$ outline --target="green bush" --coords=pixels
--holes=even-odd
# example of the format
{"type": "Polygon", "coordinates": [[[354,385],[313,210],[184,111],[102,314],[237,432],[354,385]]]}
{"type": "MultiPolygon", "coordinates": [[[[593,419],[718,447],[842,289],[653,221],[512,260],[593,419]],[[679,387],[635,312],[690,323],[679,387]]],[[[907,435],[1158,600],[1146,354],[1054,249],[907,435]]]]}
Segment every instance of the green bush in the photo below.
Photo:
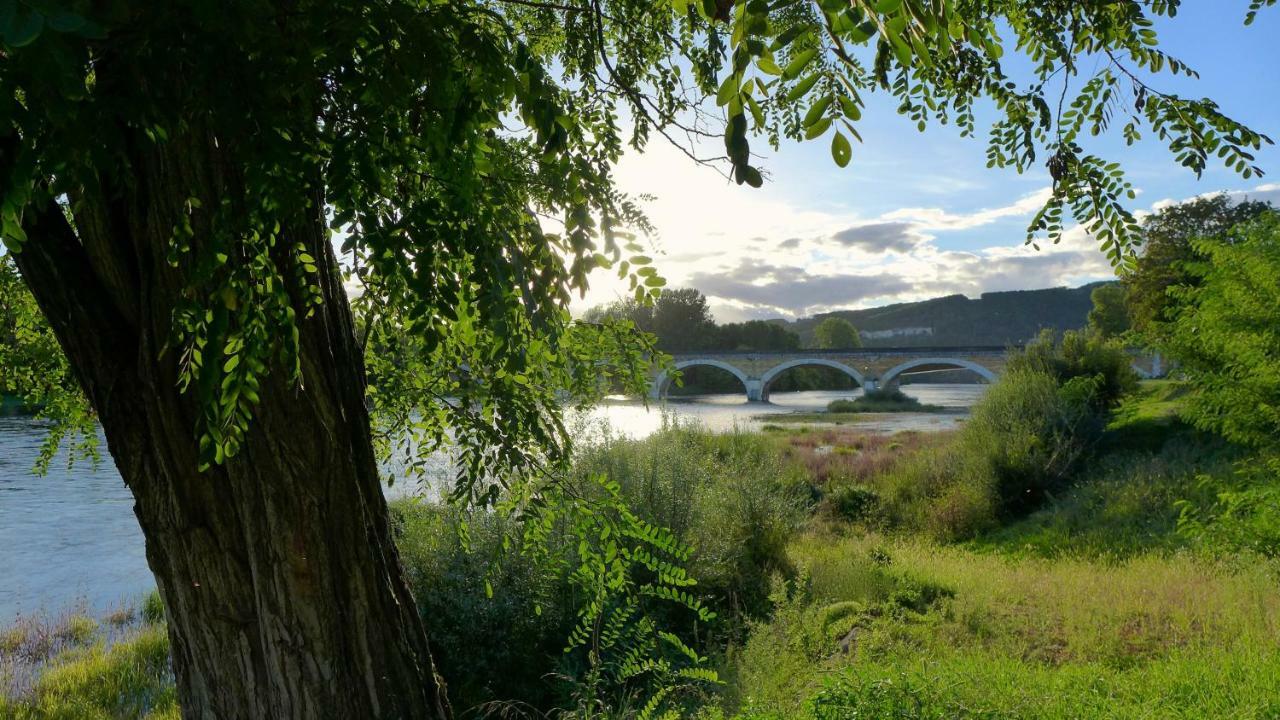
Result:
{"type": "Polygon", "coordinates": [[[866,522],[874,520],[879,510],[882,501],[878,493],[873,489],[863,485],[854,484],[838,486],[829,493],[829,504],[841,518],[853,522],[866,522]]]}
{"type": "Polygon", "coordinates": [[[1217,554],[1251,552],[1271,557],[1280,556],[1280,474],[1280,458],[1268,457],[1239,462],[1233,472],[1199,475],[1200,498],[1184,498],[1176,505],[1179,512],[1177,527],[1180,535],[1197,542],[1208,551],[1217,554]]]}
{"type": "MultiPolygon", "coordinates": [[[[404,499],[392,505],[398,545],[416,599],[435,648],[437,665],[457,709],[472,709],[490,703],[515,703],[545,709],[573,704],[573,686],[556,678],[580,677],[585,669],[582,654],[563,652],[583,602],[567,575],[576,567],[577,544],[560,528],[548,540],[552,557],[521,551],[517,521],[494,512],[468,512],[404,499]]],[[[776,573],[790,574],[785,547],[807,515],[810,491],[799,469],[785,465],[774,445],[761,436],[738,433],[718,435],[691,428],[671,427],[641,441],[608,438],[582,446],[570,478],[573,493],[586,499],[600,493],[594,478],[604,476],[617,483],[632,513],[649,524],[670,529],[676,541],[694,549],[687,566],[699,583],[688,590],[707,599],[721,619],[717,636],[739,632],[745,619],[766,613],[769,577],[776,573]]],[[[687,612],[659,607],[646,609],[664,625],[705,639],[708,628],[689,628],[687,612]]]]}
{"type": "Polygon", "coordinates": [[[539,566],[514,546],[504,552],[504,545],[514,537],[512,522],[493,512],[470,512],[406,499],[391,504],[398,545],[413,594],[432,642],[437,669],[449,689],[451,701],[458,710],[469,710],[493,701],[525,702],[535,707],[553,707],[563,699],[558,693],[565,688],[546,676],[563,671],[564,647],[576,619],[568,583],[552,568],[539,566]]]}
{"type": "Polygon", "coordinates": [[[1098,409],[1103,382],[1098,376],[1077,375],[1063,382],[1044,370],[1025,366],[1011,368],[986,394],[950,444],[908,458],[883,479],[886,517],[896,525],[926,530],[935,537],[948,540],[968,538],[994,527],[1000,519],[1029,511],[1068,482],[1104,426],[1098,409]]]}
{"type": "Polygon", "coordinates": [[[1101,412],[1114,407],[1123,396],[1135,390],[1138,385],[1138,378],[1132,367],[1132,361],[1124,345],[1117,340],[1104,337],[1101,333],[1087,330],[1064,332],[1060,339],[1054,331],[1046,329],[1024,349],[1009,358],[1006,372],[1031,371],[1047,373],[1063,384],[1078,378],[1093,378],[1097,384],[1091,399],[1094,410],[1101,412]]]}
{"type": "Polygon", "coordinates": [[[897,388],[883,388],[870,391],[859,397],[851,400],[835,400],[828,404],[827,411],[833,413],[884,412],[935,412],[943,409],[938,406],[921,404],[917,399],[906,394],[897,388]]]}
{"type": "Polygon", "coordinates": [[[697,591],[709,600],[713,609],[730,625],[766,612],[769,578],[774,573],[790,574],[785,547],[806,519],[813,495],[803,468],[787,462],[769,439],[750,432],[713,433],[693,427],[670,427],[640,441],[611,439],[581,450],[576,468],[581,475],[602,474],[619,483],[630,509],[646,521],[670,529],[678,541],[695,549],[688,570],[698,581],[697,591]]]}

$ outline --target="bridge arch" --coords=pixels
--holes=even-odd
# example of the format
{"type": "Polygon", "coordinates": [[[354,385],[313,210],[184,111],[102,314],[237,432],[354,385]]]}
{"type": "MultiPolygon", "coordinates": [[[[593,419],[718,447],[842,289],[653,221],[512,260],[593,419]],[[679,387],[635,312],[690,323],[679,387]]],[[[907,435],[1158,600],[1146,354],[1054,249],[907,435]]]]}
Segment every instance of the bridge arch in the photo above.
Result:
{"type": "Polygon", "coordinates": [[[997,375],[989,369],[975,362],[958,358],[918,358],[901,363],[885,372],[879,379],[878,386],[882,388],[890,387],[901,375],[919,367],[939,366],[950,369],[966,369],[978,375],[990,383],[994,383],[997,379],[997,375]]]}
{"type": "MultiPolygon", "coordinates": [[[[751,383],[749,376],[738,368],[726,362],[709,358],[707,359],[693,359],[676,362],[673,367],[677,371],[688,367],[697,366],[709,366],[722,369],[734,375],[743,385],[744,391],[750,400],[751,383]]],[[[661,399],[667,392],[672,381],[670,374],[665,369],[655,377],[651,389],[651,397],[656,400],[661,399]]]]}
{"type": "Polygon", "coordinates": [[[833,368],[851,377],[857,384],[859,388],[865,387],[866,378],[855,369],[837,361],[820,358],[799,358],[778,364],[763,374],[761,378],[761,400],[767,400],[771,383],[782,373],[793,368],[805,366],[819,366],[833,368]]]}

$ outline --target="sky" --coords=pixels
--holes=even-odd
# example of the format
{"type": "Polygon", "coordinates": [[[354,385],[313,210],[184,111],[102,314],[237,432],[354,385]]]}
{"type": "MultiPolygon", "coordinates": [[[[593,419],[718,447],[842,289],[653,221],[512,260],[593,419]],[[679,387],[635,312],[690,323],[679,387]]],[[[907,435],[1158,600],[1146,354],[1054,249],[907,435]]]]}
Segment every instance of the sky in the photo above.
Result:
{"type": "MultiPolygon", "coordinates": [[[[806,143],[785,143],[775,153],[759,138],[752,143],[769,178],[761,189],[733,185],[714,170],[696,165],[658,137],[641,153],[630,152],[616,168],[622,191],[653,196],[644,206],[657,231],[651,239],[656,266],[672,287],[694,286],[705,293],[719,322],[759,318],[794,318],[838,309],[870,307],[959,293],[972,297],[991,291],[1071,286],[1114,277],[1109,263],[1081,227],[1069,228],[1060,244],[1036,249],[1024,245],[1026,226],[1047,195],[1051,179],[1041,165],[1025,174],[986,168],[984,120],[994,117],[989,108],[978,114],[978,137],[963,139],[954,127],[933,125],[923,134],[897,113],[889,97],[873,95],[858,127],[863,139],[847,168],[838,168],[829,157],[829,137],[806,143]]],[[[1214,98],[1225,113],[1280,142],[1280,42],[1280,11],[1262,13],[1251,27],[1242,26],[1247,0],[1187,0],[1176,18],[1157,24],[1162,48],[1200,72],[1199,81],[1162,75],[1149,84],[1162,90],[1214,98]]],[[[1280,204],[1280,150],[1272,146],[1258,154],[1258,164],[1272,175],[1245,180],[1226,168],[1211,165],[1200,179],[1175,163],[1166,147],[1149,138],[1127,148],[1116,127],[1114,137],[1088,139],[1086,149],[1121,162],[1140,195],[1127,206],[1139,214],[1204,194],[1224,191],[1280,204]]],[[[592,278],[592,290],[574,305],[576,311],[625,296],[627,288],[606,272],[592,278]]]]}

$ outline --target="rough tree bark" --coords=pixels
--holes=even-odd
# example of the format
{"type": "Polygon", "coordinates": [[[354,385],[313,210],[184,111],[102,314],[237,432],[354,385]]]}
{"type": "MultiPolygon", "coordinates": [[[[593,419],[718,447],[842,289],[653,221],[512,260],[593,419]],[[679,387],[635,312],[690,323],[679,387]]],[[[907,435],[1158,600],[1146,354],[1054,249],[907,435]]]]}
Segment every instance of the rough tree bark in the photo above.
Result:
{"type": "Polygon", "coordinates": [[[434,718],[450,716],[443,688],[434,670],[425,631],[400,565],[376,468],[364,398],[363,361],[318,196],[305,217],[283,218],[285,247],[301,242],[318,261],[324,305],[301,325],[302,385],[291,383],[279,367],[264,381],[252,426],[239,454],[223,465],[199,471],[195,399],[178,391],[176,350],[164,350],[185,278],[165,260],[173,225],[192,187],[212,203],[236,178],[214,139],[192,135],[158,146],[146,144],[130,158],[129,177],[105,177],[72,199],[74,229],[56,204],[28,213],[24,221],[29,239],[15,259],[100,418],[111,455],[136,500],[135,511],[146,540],[147,557],[165,604],[183,717],[224,720],[274,718],[434,718]]]}

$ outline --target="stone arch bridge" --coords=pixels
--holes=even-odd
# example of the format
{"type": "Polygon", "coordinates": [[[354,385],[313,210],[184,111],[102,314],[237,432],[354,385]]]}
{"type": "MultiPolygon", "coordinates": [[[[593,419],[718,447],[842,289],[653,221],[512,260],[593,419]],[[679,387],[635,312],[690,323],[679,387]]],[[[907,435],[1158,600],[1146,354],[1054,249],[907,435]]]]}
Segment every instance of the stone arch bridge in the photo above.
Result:
{"type": "MultiPolygon", "coordinates": [[[[717,367],[730,373],[741,380],[749,401],[767,401],[771,384],[786,371],[798,367],[829,367],[846,374],[865,390],[896,387],[903,376],[943,371],[968,370],[982,381],[993,382],[1004,369],[1010,349],[1005,346],[976,346],[966,347],[868,348],[849,350],[803,350],[780,352],[711,352],[676,354],[674,358],[674,370],[700,366],[717,367]]],[[[651,398],[658,399],[665,395],[673,380],[668,372],[662,371],[654,378],[650,391],[651,398]]]]}
{"type": "MultiPolygon", "coordinates": [[[[902,377],[947,371],[968,370],[981,381],[992,382],[1004,371],[1009,354],[1021,346],[969,346],[959,347],[869,348],[836,351],[804,350],[777,352],[709,352],[674,354],[675,370],[698,366],[716,367],[731,373],[742,382],[749,401],[763,402],[768,400],[770,384],[783,373],[795,367],[830,367],[846,374],[866,391],[897,386],[902,377]]],[[[1159,354],[1147,354],[1131,349],[1134,371],[1142,378],[1164,377],[1167,370],[1159,354]]],[[[674,379],[664,370],[653,379],[650,389],[650,398],[662,399],[674,379]]]]}

